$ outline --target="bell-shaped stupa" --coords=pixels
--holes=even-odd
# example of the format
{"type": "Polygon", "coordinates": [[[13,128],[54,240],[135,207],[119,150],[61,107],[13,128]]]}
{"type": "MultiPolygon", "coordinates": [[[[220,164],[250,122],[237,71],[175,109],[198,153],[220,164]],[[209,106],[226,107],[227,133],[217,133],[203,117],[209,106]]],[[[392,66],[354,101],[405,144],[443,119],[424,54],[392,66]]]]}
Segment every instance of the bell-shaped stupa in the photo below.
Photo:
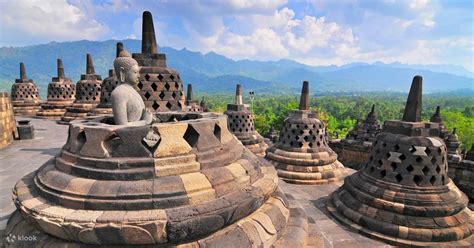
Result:
{"type": "Polygon", "coordinates": [[[317,112],[309,110],[309,83],[304,80],[299,108],[298,110],[292,110],[284,121],[280,134],[278,142],[268,149],[266,157],[278,170],[278,176],[286,182],[300,184],[321,184],[334,182],[339,180],[344,173],[344,167],[337,159],[337,155],[328,145],[328,138],[325,132],[325,123],[317,118],[317,112]]]}
{"type": "Polygon", "coordinates": [[[461,142],[458,137],[456,133],[456,129],[453,129],[453,132],[446,137],[446,144],[448,152],[448,166],[449,164],[448,175],[455,183],[468,197],[473,207],[470,208],[474,210],[474,145],[464,158],[463,157],[461,149],[461,142]]]}
{"type": "Polygon", "coordinates": [[[15,82],[11,88],[11,96],[13,107],[14,114],[18,115],[31,116],[35,116],[37,112],[40,108],[41,101],[39,96],[39,92],[37,87],[33,80],[27,78],[26,70],[24,63],[20,63],[20,78],[15,80],[15,82]]]}
{"type": "MultiPolygon", "coordinates": [[[[112,91],[117,87],[118,83],[117,77],[114,69],[110,69],[108,76],[103,81],[101,85],[100,102],[91,112],[90,115],[97,115],[112,114],[112,105],[110,100],[112,91]]],[[[116,58],[119,57],[120,52],[124,50],[123,43],[119,41],[116,45],[116,58]]]]}
{"type": "Polygon", "coordinates": [[[182,111],[186,111],[185,99],[183,91],[183,85],[180,77],[176,69],[168,68],[166,64],[166,54],[159,54],[156,40],[151,12],[146,11],[143,13],[142,36],[142,42],[141,53],[134,53],[132,56],[138,63],[140,67],[140,83],[138,84],[139,92],[147,108],[153,112],[182,111]]]}
{"type": "Polygon", "coordinates": [[[47,100],[41,104],[41,109],[37,112],[37,116],[38,116],[50,119],[59,119],[63,116],[66,111],[66,108],[71,106],[75,99],[75,85],[70,78],[68,78],[65,76],[63,64],[61,59],[57,59],[57,70],[58,72],[57,77],[53,77],[51,83],[49,83],[48,88],[47,100]]]}
{"type": "Polygon", "coordinates": [[[199,103],[199,101],[193,99],[193,91],[192,84],[188,84],[187,86],[186,97],[185,106],[186,104],[186,111],[191,112],[202,112],[202,109],[199,103]]]}
{"type": "Polygon", "coordinates": [[[228,104],[225,113],[228,117],[229,129],[242,143],[246,147],[255,154],[261,157],[265,157],[265,152],[268,147],[268,145],[264,142],[264,138],[256,131],[253,118],[253,114],[249,111],[248,107],[243,103],[243,97],[240,83],[236,85],[236,91],[235,100],[234,104],[228,104]]]}
{"type": "Polygon", "coordinates": [[[391,120],[385,122],[381,132],[377,137],[372,150],[370,159],[366,166],[352,175],[345,178],[344,185],[330,195],[327,204],[329,212],[341,223],[362,234],[399,246],[462,246],[466,247],[474,245],[474,221],[472,212],[467,208],[468,199],[455,185],[448,176],[447,149],[445,143],[439,136],[439,124],[431,122],[421,122],[422,88],[422,80],[421,76],[415,76],[408,97],[402,121],[391,120]]]}
{"type": "Polygon", "coordinates": [[[338,153],[338,159],[347,167],[355,169],[359,169],[368,162],[373,143],[375,140],[376,135],[380,132],[381,126],[378,121],[374,103],[371,109],[364,121],[360,123],[356,123],[355,127],[349,132],[345,139],[341,140],[339,144],[336,145],[339,146],[336,150],[338,153]]]}
{"type": "Polygon", "coordinates": [[[83,118],[87,117],[90,112],[100,103],[101,89],[102,80],[101,76],[96,74],[95,71],[91,54],[86,54],[86,73],[81,75],[81,79],[77,82],[76,87],[76,98],[72,106],[67,108],[66,113],[61,117],[61,121],[67,123],[78,118],[83,118]]]}
{"type": "Polygon", "coordinates": [[[430,121],[431,122],[440,124],[439,125],[440,133],[440,137],[444,139],[445,138],[449,135],[449,131],[448,133],[444,125],[440,112],[440,106],[437,106],[436,109],[435,113],[431,116],[430,121]]]}

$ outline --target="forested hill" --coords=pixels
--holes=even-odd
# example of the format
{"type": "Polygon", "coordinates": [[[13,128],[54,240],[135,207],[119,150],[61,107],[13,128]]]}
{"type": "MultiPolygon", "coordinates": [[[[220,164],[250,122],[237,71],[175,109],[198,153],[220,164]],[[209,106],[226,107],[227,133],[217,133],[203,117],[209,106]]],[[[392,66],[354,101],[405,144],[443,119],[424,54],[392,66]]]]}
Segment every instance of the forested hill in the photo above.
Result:
{"type": "MultiPolygon", "coordinates": [[[[178,70],[185,84],[193,83],[195,91],[211,93],[216,92],[232,92],[237,82],[241,83],[245,89],[265,93],[295,93],[299,91],[302,80],[310,80],[312,92],[397,91],[408,92],[412,77],[417,74],[422,75],[424,79],[424,92],[446,92],[455,90],[462,91],[466,89],[472,91],[474,87],[473,73],[458,66],[430,65],[406,65],[398,63],[386,64],[379,62],[372,64],[356,63],[340,66],[309,66],[289,60],[284,60],[265,62],[242,60],[236,61],[212,52],[205,54],[184,49],[178,50],[166,47],[160,47],[159,52],[167,55],[168,66],[178,70]]],[[[41,94],[44,95],[47,85],[56,73],[56,58],[62,58],[66,74],[76,82],[85,70],[85,53],[92,53],[96,72],[106,78],[108,69],[112,67],[115,51],[116,40],[100,41],[84,41],[70,42],[52,42],[47,44],[23,47],[7,48],[0,48],[0,91],[8,91],[15,78],[19,77],[19,62],[25,62],[28,76],[40,86],[41,94]]],[[[132,53],[140,51],[141,42],[137,40],[124,40],[124,44],[127,50],[132,53]]]]}

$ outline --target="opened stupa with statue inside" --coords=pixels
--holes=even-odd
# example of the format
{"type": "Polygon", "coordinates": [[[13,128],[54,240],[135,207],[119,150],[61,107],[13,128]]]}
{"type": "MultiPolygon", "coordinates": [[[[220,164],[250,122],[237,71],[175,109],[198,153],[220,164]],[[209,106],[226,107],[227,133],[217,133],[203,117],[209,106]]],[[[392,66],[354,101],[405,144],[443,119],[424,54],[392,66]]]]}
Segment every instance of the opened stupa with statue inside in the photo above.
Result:
{"type": "MultiPolygon", "coordinates": [[[[37,170],[27,175],[16,184],[13,191],[13,198],[18,210],[11,218],[6,229],[6,235],[28,235],[34,233],[39,237],[38,247],[62,246],[79,247],[90,245],[136,245],[153,246],[158,245],[227,247],[231,246],[248,247],[256,246],[269,247],[302,247],[306,245],[307,222],[302,209],[294,216],[290,215],[289,202],[278,187],[278,177],[273,166],[255,155],[247,149],[228,131],[226,115],[213,113],[177,112],[162,112],[151,115],[133,115],[134,111],[150,113],[139,94],[134,88],[137,81],[138,64],[124,50],[114,61],[115,70],[120,83],[111,94],[113,116],[103,116],[93,119],[72,121],[69,126],[69,136],[59,154],[37,170]],[[127,121],[119,125],[123,118],[127,121]]],[[[144,18],[144,25],[151,19],[144,18]]],[[[143,15],[152,17],[148,11],[143,15]]]]}

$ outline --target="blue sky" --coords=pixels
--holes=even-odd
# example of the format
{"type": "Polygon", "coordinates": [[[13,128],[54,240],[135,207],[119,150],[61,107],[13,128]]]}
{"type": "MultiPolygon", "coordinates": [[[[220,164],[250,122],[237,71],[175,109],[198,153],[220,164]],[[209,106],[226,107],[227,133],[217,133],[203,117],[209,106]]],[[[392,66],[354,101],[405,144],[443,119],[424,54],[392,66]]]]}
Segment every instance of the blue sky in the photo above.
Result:
{"type": "Polygon", "coordinates": [[[415,0],[408,1],[382,0],[316,0],[312,1],[260,0],[168,0],[164,1],[136,0],[17,0],[0,2],[0,46],[21,46],[46,43],[56,41],[124,39],[141,39],[141,15],[144,10],[152,11],[159,45],[180,49],[184,48],[205,53],[212,51],[234,59],[270,60],[289,59],[312,65],[339,65],[355,62],[401,62],[407,64],[440,64],[461,65],[474,72],[474,1],[447,0],[443,1],[415,0]]]}

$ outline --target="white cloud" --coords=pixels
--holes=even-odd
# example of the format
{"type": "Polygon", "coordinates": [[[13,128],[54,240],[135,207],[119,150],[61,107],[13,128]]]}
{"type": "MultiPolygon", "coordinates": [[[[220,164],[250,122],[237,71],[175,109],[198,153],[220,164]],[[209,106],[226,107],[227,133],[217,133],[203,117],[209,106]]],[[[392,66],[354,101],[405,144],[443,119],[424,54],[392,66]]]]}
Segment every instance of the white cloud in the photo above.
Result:
{"type": "Polygon", "coordinates": [[[0,2],[0,7],[2,10],[2,15],[0,15],[0,24],[2,28],[0,32],[0,41],[1,45],[24,43],[32,42],[39,43],[43,41],[65,41],[85,39],[91,39],[93,40],[102,35],[108,30],[106,26],[87,16],[78,8],[68,3],[64,0],[22,0],[16,1],[0,2]]]}
{"type": "Polygon", "coordinates": [[[199,40],[202,45],[198,50],[217,52],[235,59],[244,59],[242,58],[265,60],[287,58],[294,54],[307,53],[317,48],[330,48],[338,46],[340,51],[357,48],[351,47],[355,40],[350,28],[343,27],[334,22],[327,22],[324,17],[317,18],[313,16],[306,15],[300,19],[296,18],[293,10],[286,7],[280,10],[275,10],[273,14],[269,15],[251,15],[239,16],[235,25],[240,28],[235,29],[232,27],[222,27],[211,35],[206,36],[194,31],[190,33],[199,40]],[[248,25],[242,29],[242,24],[248,25]]]}

